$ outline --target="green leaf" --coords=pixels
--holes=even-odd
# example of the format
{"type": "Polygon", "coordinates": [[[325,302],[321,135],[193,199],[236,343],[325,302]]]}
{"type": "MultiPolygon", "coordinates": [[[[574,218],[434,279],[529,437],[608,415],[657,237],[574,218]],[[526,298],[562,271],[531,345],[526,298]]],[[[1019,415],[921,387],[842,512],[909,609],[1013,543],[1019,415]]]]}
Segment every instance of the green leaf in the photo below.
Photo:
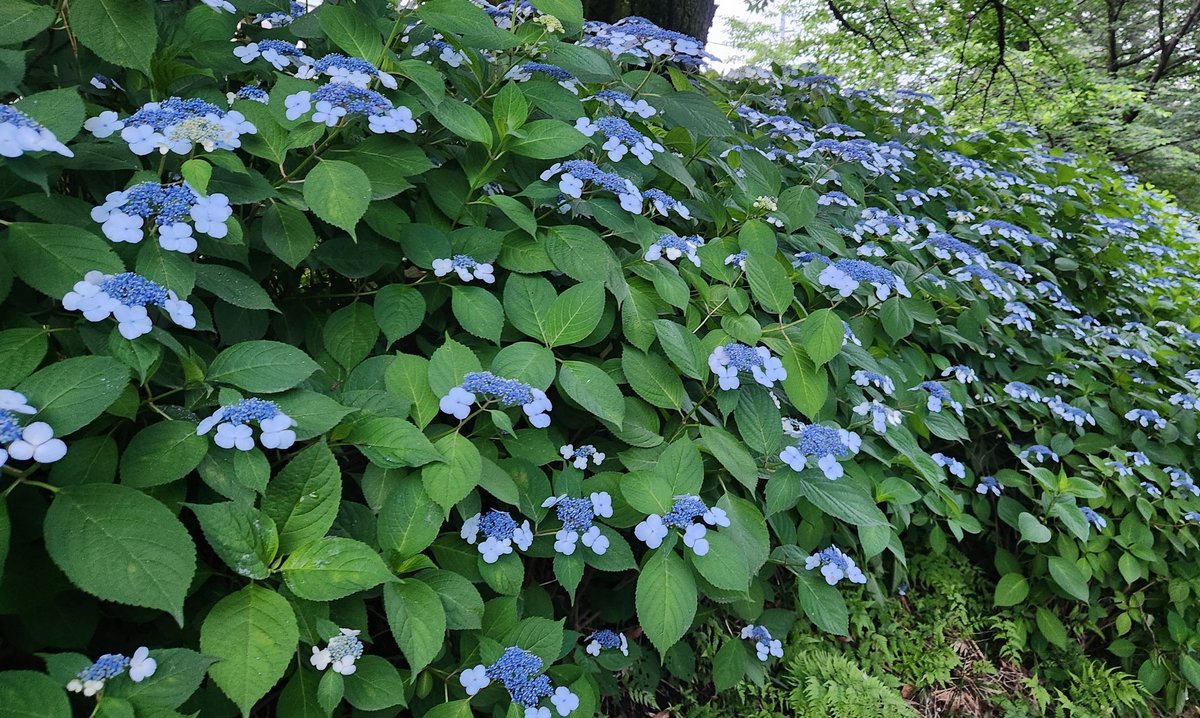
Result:
{"type": "Polygon", "coordinates": [[[732,127],[722,111],[706,96],[698,92],[675,92],[658,97],[654,104],[659,105],[665,118],[671,122],[682,126],[694,134],[705,137],[716,137],[730,135],[732,127]]]}
{"type": "Polygon", "coordinates": [[[465,330],[474,335],[499,344],[504,325],[504,311],[500,302],[492,292],[481,287],[454,285],[452,289],[452,310],[456,319],[465,330]]]}
{"type": "Polygon", "coordinates": [[[89,272],[94,270],[109,274],[117,274],[125,271],[124,265],[111,248],[111,244],[92,233],[70,225],[14,223],[8,227],[8,238],[4,245],[11,266],[19,278],[28,285],[59,302],[89,272]]]}
{"type": "Polygon", "coordinates": [[[129,701],[139,711],[155,716],[160,714],[149,709],[175,709],[187,701],[199,688],[214,660],[189,649],[177,648],[155,648],[151,655],[158,664],[152,679],[139,682],[125,681],[115,681],[105,686],[105,700],[111,697],[118,697],[129,701]]]}
{"type": "Polygon", "coordinates": [[[508,344],[496,354],[492,361],[491,371],[500,376],[518,380],[539,388],[546,388],[553,382],[556,371],[553,352],[543,346],[529,342],[516,342],[508,344]]]}
{"type": "Polygon", "coordinates": [[[568,30],[568,34],[574,34],[584,21],[584,13],[581,0],[533,0],[533,5],[543,14],[554,16],[561,21],[568,30]]]}
{"type": "Polygon", "coordinates": [[[674,495],[694,495],[700,492],[704,475],[703,460],[695,443],[690,438],[683,438],[675,441],[663,450],[659,456],[653,470],[655,474],[665,479],[670,486],[674,495]]]}
{"type": "Polygon", "coordinates": [[[704,443],[702,447],[718,460],[726,470],[751,491],[755,490],[759,479],[757,467],[753,459],[736,437],[721,428],[707,425],[700,425],[700,433],[704,443]]]}
{"type": "Polygon", "coordinates": [[[498,132],[502,136],[520,128],[525,122],[529,114],[529,105],[518,83],[510,81],[504,85],[495,97],[493,104],[493,119],[498,132]]]}
{"type": "Polygon", "coordinates": [[[423,295],[417,290],[401,284],[392,284],[381,288],[376,295],[374,305],[375,320],[390,345],[415,331],[420,327],[425,318],[426,304],[423,295]]]}
{"type": "Polygon", "coordinates": [[[1008,573],[1001,577],[995,588],[994,605],[999,607],[1016,605],[1025,600],[1029,593],[1029,581],[1019,573],[1008,573]]]}
{"type": "Polygon", "coordinates": [[[472,718],[474,714],[471,709],[469,700],[464,700],[466,699],[438,704],[424,714],[422,718],[472,718]]]}
{"type": "Polygon", "coordinates": [[[1032,543],[1045,543],[1051,540],[1052,536],[1051,530],[1043,524],[1035,517],[1031,514],[1027,512],[1022,512],[1018,517],[1018,526],[1022,540],[1028,541],[1032,543]]]}
{"type": "Polygon", "coordinates": [[[428,375],[430,387],[436,396],[441,397],[446,395],[452,387],[461,385],[467,373],[475,372],[481,369],[479,361],[473,351],[459,342],[447,338],[441,347],[434,351],[429,364],[428,375]]]}
{"type": "Polygon", "coordinates": [[[796,573],[797,599],[803,611],[816,627],[825,632],[841,636],[848,636],[848,610],[844,600],[839,591],[824,580],[818,572],[801,569],[796,573]]]}
{"type": "Polygon", "coordinates": [[[790,305],[794,295],[793,287],[784,269],[774,256],[764,257],[751,255],[746,261],[746,274],[753,297],[762,308],[769,312],[781,315],[790,305]]]}
{"type": "Polygon", "coordinates": [[[63,686],[44,674],[31,671],[0,671],[0,715],[4,718],[71,718],[72,714],[71,707],[63,686]]]}
{"type": "Polygon", "coordinates": [[[567,289],[552,302],[546,315],[543,330],[543,340],[550,347],[569,345],[580,341],[590,335],[601,319],[605,303],[603,283],[598,281],[579,283],[567,289]]]}
{"type": "Polygon", "coordinates": [[[183,625],[183,602],[195,571],[196,561],[195,548],[187,531],[171,511],[158,501],[132,488],[109,484],[86,484],[64,487],[57,492],[45,518],[44,537],[47,551],[56,564],[77,587],[104,600],[162,610],[171,614],[179,624],[183,625]]]}
{"type": "Polygon", "coordinates": [[[518,44],[516,36],[497,28],[489,16],[478,6],[466,0],[430,0],[423,3],[415,14],[419,19],[440,32],[461,36],[468,46],[493,49],[504,49],[514,47],[518,44]]]}
{"type": "Polygon", "coordinates": [[[487,196],[484,201],[497,207],[516,225],[531,236],[536,236],[538,227],[536,219],[531,209],[520,201],[506,195],[499,194],[487,196]]]}
{"type": "Polygon", "coordinates": [[[379,329],[371,306],[361,302],[356,302],[333,313],[326,321],[323,331],[323,339],[326,350],[343,368],[352,369],[371,353],[379,334],[379,329]]]}
{"type": "Polygon", "coordinates": [[[768,392],[756,385],[742,385],[738,391],[735,421],[742,438],[750,449],[760,454],[771,456],[777,455],[783,447],[784,441],[780,412],[768,392]]]}
{"type": "Polygon", "coordinates": [[[707,358],[699,339],[695,334],[684,327],[670,320],[662,319],[653,322],[657,338],[665,354],[684,374],[700,381],[707,380],[709,373],[707,358]]]}
{"type": "Polygon", "coordinates": [[[643,567],[638,579],[635,595],[637,617],[646,635],[662,655],[681,639],[690,626],[695,615],[698,601],[697,589],[691,570],[673,550],[674,542],[672,541],[654,551],[643,567]]]}
{"type": "Polygon", "coordinates": [[[1087,584],[1088,578],[1076,562],[1060,556],[1051,556],[1048,560],[1048,565],[1051,576],[1055,583],[1060,587],[1070,596],[1080,601],[1087,602],[1091,599],[1087,584]]]}
{"type": "Polygon", "coordinates": [[[834,311],[827,309],[821,309],[811,313],[800,326],[800,336],[806,353],[818,367],[825,364],[841,352],[844,333],[844,322],[834,311]]]}
{"type": "Polygon", "coordinates": [[[66,143],[77,135],[82,127],[86,113],[83,102],[76,88],[68,87],[60,89],[48,90],[27,95],[13,103],[16,108],[52,131],[60,142],[66,143]]]}
{"type": "Polygon", "coordinates": [[[353,235],[356,224],[366,211],[372,196],[371,184],[365,172],[350,162],[334,160],[322,160],[306,176],[303,186],[303,196],[309,207],[319,218],[353,235]]]}
{"type": "Polygon", "coordinates": [[[897,341],[906,337],[912,332],[914,325],[913,317],[906,309],[901,297],[893,297],[883,302],[880,311],[880,319],[886,332],[892,339],[897,341]]]}
{"type": "Polygon", "coordinates": [[[846,480],[831,481],[821,477],[811,478],[802,475],[804,497],[823,511],[854,526],[889,526],[887,518],[874,502],[872,496],[863,489],[846,480]]]}
{"type": "Polygon", "coordinates": [[[53,427],[57,436],[65,436],[90,423],[113,404],[128,386],[129,371],[124,365],[110,358],[97,356],[81,356],[61,360],[36,372],[17,385],[16,390],[26,396],[31,405],[40,409],[35,419],[47,422],[53,427]]]}
{"type": "Polygon", "coordinates": [[[196,284],[197,272],[197,264],[191,261],[187,255],[177,252],[163,249],[157,241],[145,241],[138,252],[134,271],[174,291],[183,298],[191,294],[196,284]]]}
{"type": "Polygon", "coordinates": [[[1198,661],[1190,655],[1185,653],[1180,655],[1180,671],[1188,681],[1195,689],[1200,690],[1200,661],[1198,661]]]}
{"type": "Polygon", "coordinates": [[[509,145],[509,149],[515,154],[541,160],[556,159],[572,155],[589,143],[589,138],[567,123],[552,119],[531,121],[518,132],[514,132],[515,138],[509,145]]]}
{"type": "Polygon", "coordinates": [[[432,108],[432,113],[439,123],[451,132],[461,138],[471,141],[481,143],[490,147],[493,141],[493,131],[489,123],[476,109],[457,98],[447,98],[438,105],[432,108]]]}
{"type": "Polygon", "coordinates": [[[206,539],[217,555],[238,575],[257,580],[267,579],[271,572],[270,566],[276,556],[279,546],[278,532],[274,521],[266,514],[250,506],[231,501],[214,504],[192,504],[188,506],[195,513],[206,539]]]}
{"type": "Polygon", "coordinates": [[[0,6],[0,46],[17,45],[31,39],[50,25],[56,16],[52,8],[19,0],[13,0],[0,6]]]}
{"type": "Polygon", "coordinates": [[[396,667],[380,656],[366,655],[355,662],[355,672],[344,679],[346,700],[359,711],[377,711],[405,704],[405,683],[396,667]]]}
{"type": "Polygon", "coordinates": [[[719,692],[726,690],[741,682],[745,675],[746,649],[736,637],[728,638],[717,652],[713,660],[713,674],[714,688],[719,692]]]}
{"type": "Polygon", "coordinates": [[[241,342],[221,352],[210,365],[207,377],[208,381],[232,385],[253,393],[272,393],[285,391],[298,385],[320,368],[309,356],[299,349],[280,342],[263,340],[241,342]]]}
{"type": "Polygon", "coordinates": [[[479,483],[482,473],[482,463],[479,451],[470,440],[456,433],[451,433],[439,440],[434,446],[440,454],[442,462],[429,464],[421,472],[425,492],[448,513],[451,508],[469,494],[479,483]]]}
{"type": "Polygon", "coordinates": [[[69,20],[71,28],[81,43],[97,54],[100,58],[114,64],[139,70],[151,76],[150,60],[157,44],[157,27],[153,10],[150,4],[144,0],[75,0],[70,5],[69,20]]]}
{"type": "Polygon", "coordinates": [[[556,621],[541,617],[531,617],[523,620],[506,637],[505,644],[519,646],[541,658],[545,664],[549,664],[557,660],[562,651],[564,636],[564,620],[556,621]]]}
{"type": "Polygon", "coordinates": [[[270,251],[291,267],[295,268],[311,253],[317,242],[315,233],[309,221],[304,213],[288,205],[281,203],[271,203],[264,214],[262,226],[262,237],[270,251]]]}
{"type": "Polygon", "coordinates": [[[243,716],[249,716],[251,708],[280,680],[295,654],[300,633],[293,609],[283,597],[268,588],[252,584],[221,599],[209,612],[200,630],[200,652],[219,661],[208,670],[212,679],[239,708],[243,716]]]}
{"type": "MultiPolygon", "coordinates": [[[[399,354],[393,360],[384,373],[384,379],[387,390],[403,397],[409,401],[412,407],[411,416],[421,428],[425,426],[439,413],[439,397],[430,389],[428,381],[428,359],[406,354],[399,354]]],[[[381,456],[377,456],[377,460],[384,460],[381,456]]]]}
{"type": "Polygon", "coordinates": [[[430,587],[418,579],[407,579],[384,587],[384,604],[389,627],[393,636],[408,662],[414,674],[426,667],[441,650],[446,629],[445,612],[439,595],[430,587]]]}
{"type": "Polygon", "coordinates": [[[295,455],[288,464],[269,484],[263,497],[262,509],[275,523],[278,529],[280,552],[286,554],[325,535],[336,517],[341,496],[341,476],[337,463],[327,445],[322,442],[314,444],[295,455]]]}
{"type": "MultiPolygon", "coordinates": [[[[341,702],[345,696],[345,680],[342,675],[332,670],[323,672],[317,686],[317,700],[325,714],[331,714],[341,702]]],[[[372,659],[371,664],[380,659],[376,656],[363,656],[361,661],[356,661],[355,668],[361,669],[361,663],[366,662],[368,658],[372,659]]]]}
{"type": "Polygon", "coordinates": [[[548,310],[557,297],[551,284],[544,277],[515,274],[509,277],[506,282],[503,295],[503,303],[506,315],[514,327],[523,333],[540,341],[544,341],[545,333],[544,327],[548,310]]]}
{"type": "Polygon", "coordinates": [[[1047,608],[1039,606],[1036,611],[1035,618],[1038,629],[1048,642],[1062,649],[1066,648],[1068,637],[1064,626],[1059,618],[1047,608]]]}
{"type": "Polygon", "coordinates": [[[0,331],[0,386],[12,387],[31,374],[43,360],[48,350],[47,332],[40,328],[21,328],[0,331]]]}
{"type": "Polygon", "coordinates": [[[392,417],[370,417],[356,422],[346,437],[347,442],[357,444],[371,462],[383,468],[396,468],[422,466],[431,462],[442,460],[442,456],[420,430],[405,420],[392,417]]]}
{"type": "Polygon", "coordinates": [[[806,418],[814,419],[826,402],[829,388],[826,369],[820,367],[816,367],[810,359],[798,350],[794,349],[781,355],[781,361],[788,377],[780,382],[788,399],[806,418]]]}
{"type": "Polygon", "coordinates": [[[436,538],[441,528],[444,513],[430,497],[415,477],[405,477],[390,488],[379,514],[377,528],[380,547],[389,552],[397,559],[403,559],[416,554],[428,547],[436,538]]]}
{"type": "Polygon", "coordinates": [[[634,391],[653,406],[669,409],[681,409],[684,395],[684,387],[678,376],[663,359],[654,354],[646,354],[627,346],[623,350],[621,362],[622,371],[634,391]]]}
{"type": "Polygon", "coordinates": [[[122,455],[120,464],[121,482],[134,488],[142,488],[169,483],[184,477],[197,467],[208,451],[210,440],[208,436],[197,436],[196,427],[191,422],[177,421],[162,421],[144,428],[131,439],[122,455]]]}
{"type": "Polygon", "coordinates": [[[585,409],[604,421],[620,426],[624,420],[625,410],[624,398],[614,381],[602,370],[594,365],[579,361],[563,361],[559,371],[558,382],[563,392],[585,409]]]}
{"type": "Polygon", "coordinates": [[[356,11],[353,6],[322,5],[316,13],[321,28],[329,39],[351,57],[363,58],[369,62],[375,62],[383,56],[384,50],[380,34],[362,13],[356,11]]]}
{"type": "Polygon", "coordinates": [[[446,618],[446,627],[451,630],[472,630],[481,628],[484,611],[484,605],[479,593],[472,583],[460,574],[447,570],[431,569],[420,573],[417,577],[435,591],[442,603],[446,618]]]}
{"type": "Polygon", "coordinates": [[[382,559],[370,546],[354,539],[338,537],[325,537],[302,547],[291,554],[282,566],[282,573],[289,589],[298,597],[314,601],[330,601],[372,588],[395,578],[382,559]]]}

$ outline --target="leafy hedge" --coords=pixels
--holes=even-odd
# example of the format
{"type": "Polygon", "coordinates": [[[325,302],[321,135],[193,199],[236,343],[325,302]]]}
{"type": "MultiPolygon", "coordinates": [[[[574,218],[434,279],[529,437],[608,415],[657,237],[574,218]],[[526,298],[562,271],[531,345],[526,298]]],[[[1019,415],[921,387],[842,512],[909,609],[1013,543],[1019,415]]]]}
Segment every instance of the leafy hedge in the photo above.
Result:
{"type": "Polygon", "coordinates": [[[0,90],[21,98],[0,110],[1,293],[0,436],[6,448],[0,519],[1,708],[59,717],[99,699],[97,715],[325,715],[339,711],[445,717],[484,712],[534,718],[613,711],[641,665],[687,673],[690,627],[717,618],[726,631],[711,669],[717,688],[766,679],[794,622],[849,635],[846,592],[881,597],[905,586],[907,557],[956,543],[997,578],[994,604],[1017,607],[1037,656],[1071,641],[1135,674],[1164,707],[1180,711],[1200,684],[1195,460],[1199,333],[1194,219],[1103,160],[1042,148],[1018,125],[965,135],[942,125],[931,97],[843,88],[832,78],[771,69],[722,80],[700,70],[701,44],[632,18],[612,26],[583,22],[579,0],[546,0],[484,8],[463,0],[432,0],[398,14],[382,1],[283,7],[265,0],[16,2],[0,8],[0,90]]]}

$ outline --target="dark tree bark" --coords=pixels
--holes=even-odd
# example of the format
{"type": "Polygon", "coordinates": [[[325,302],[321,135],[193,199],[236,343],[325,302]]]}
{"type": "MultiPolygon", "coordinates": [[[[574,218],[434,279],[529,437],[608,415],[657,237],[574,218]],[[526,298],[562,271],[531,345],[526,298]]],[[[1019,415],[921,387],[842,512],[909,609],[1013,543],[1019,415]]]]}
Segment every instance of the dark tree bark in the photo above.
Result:
{"type": "Polygon", "coordinates": [[[715,0],[584,0],[585,17],[589,19],[614,22],[630,15],[641,16],[664,28],[684,33],[701,40],[706,40],[715,12],[715,0]]]}

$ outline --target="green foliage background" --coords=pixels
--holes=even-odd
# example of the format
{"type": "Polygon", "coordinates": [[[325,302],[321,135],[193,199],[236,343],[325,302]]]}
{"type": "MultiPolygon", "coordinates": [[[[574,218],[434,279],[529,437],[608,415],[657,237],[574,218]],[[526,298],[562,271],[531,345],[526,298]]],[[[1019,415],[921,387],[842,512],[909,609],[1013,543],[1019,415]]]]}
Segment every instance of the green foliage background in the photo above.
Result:
{"type": "MultiPolygon", "coordinates": [[[[63,716],[93,708],[61,688],[96,655],[149,645],[159,672],[141,685],[114,679],[96,707],[96,715],[521,715],[496,686],[467,701],[457,674],[515,644],[537,653],[582,700],[575,715],[622,714],[631,701],[669,705],[692,677],[738,696],[778,680],[794,683],[787,710],[817,712],[857,665],[881,682],[870,645],[896,592],[921,565],[958,547],[973,587],[944,619],[972,631],[999,605],[1033,674],[1053,682],[1064,653],[1169,711],[1184,711],[1200,688],[1200,575],[1196,496],[1170,488],[1163,466],[1195,472],[1196,415],[1166,397],[1196,391],[1184,374],[1197,365],[1193,218],[1115,169],[1105,157],[1047,153],[1020,131],[913,133],[913,124],[943,122],[935,106],[878,92],[848,93],[786,73],[729,81],[657,60],[643,68],[575,43],[583,23],[577,0],[534,0],[562,24],[528,21],[503,31],[467,0],[432,0],[398,14],[382,2],[330,4],[269,32],[200,4],[77,0],[67,4],[6,3],[0,54],[16,105],[70,144],[76,156],[30,155],[0,161],[0,386],[21,390],[71,448],[54,466],[5,467],[0,508],[0,713],[63,716]],[[856,257],[847,235],[864,206],[913,215],[1033,274],[1020,296],[1038,318],[1031,333],[1002,324],[1006,302],[950,274],[958,266],[891,234],[874,240],[913,297],[837,296],[819,282],[821,263],[793,264],[797,251],[856,257]],[[233,57],[230,37],[302,39],[313,57],[336,49],[374,62],[400,82],[387,96],[413,110],[422,128],[413,136],[373,136],[359,119],[331,128],[285,117],[284,97],[312,84],[233,57]],[[589,93],[617,87],[659,110],[636,127],[669,148],[646,167],[629,157],[611,168],[643,189],[658,188],[686,202],[695,220],[627,213],[604,191],[560,207],[560,188],[538,178],[554,161],[605,156],[573,123],[606,112],[589,93]],[[137,158],[120,142],[79,133],[85,118],[178,94],[225,104],[225,94],[253,81],[270,90],[270,103],[235,102],[259,130],[240,150],[137,158]],[[225,240],[203,239],[194,257],[105,240],[88,214],[108,193],[139,181],[183,179],[236,205],[225,240]],[[162,329],[133,341],[61,309],[61,296],[90,270],[143,272],[196,306],[197,330],[162,329]],[[821,154],[744,121],[741,104],[822,126],[842,122],[881,144],[895,139],[913,153],[895,176],[821,154]],[[298,422],[298,445],[287,451],[224,451],[194,432],[198,419],[251,394],[271,399],[298,422]],[[555,403],[549,429],[529,429],[517,410],[486,409],[457,424],[438,411],[439,397],[481,367],[545,390],[555,403]],[[782,464],[783,417],[856,429],[864,445],[838,481],[782,464]],[[636,523],[691,493],[728,512],[733,525],[710,533],[711,552],[699,558],[673,538],[651,551],[631,537],[636,523]],[[608,553],[555,556],[548,495],[612,494],[608,553]],[[492,506],[531,520],[538,534],[530,551],[487,564],[458,536],[463,519],[492,506]],[[738,391],[720,391],[706,360],[728,341],[768,347],[789,373],[772,394],[747,379],[738,391]],[[856,368],[892,376],[904,422],[879,436],[851,409],[864,399],[856,368]],[[368,652],[344,682],[313,670],[307,656],[341,627],[362,629],[368,652]],[[1013,223],[1057,242],[1057,250],[993,247],[951,208],[1013,223]],[[829,586],[804,560],[832,543],[849,553],[870,577],[866,586],[829,586]],[[1080,429],[1002,391],[1015,379],[1091,413],[1097,424],[1080,429]],[[931,413],[916,385],[965,363],[981,381],[947,384],[967,414],[931,413]],[[494,286],[433,276],[432,260],[462,253],[496,265],[494,286]],[[750,622],[793,637],[784,663],[760,664],[737,631],[750,622]],[[509,66],[536,57],[563,67],[587,85],[578,97],[552,80],[505,81],[509,66]],[[704,237],[700,267],[642,258],[666,232],[704,237]],[[414,43],[436,30],[471,59],[458,69],[411,55],[414,43]],[[603,627],[631,637],[631,656],[587,656],[580,638],[603,627]],[[593,443],[610,458],[587,476],[560,459],[559,445],[593,443]],[[805,635],[854,636],[860,656],[807,655],[805,635]],[[1019,177],[1017,185],[957,172],[946,149],[1019,177]],[[940,186],[950,194],[916,208],[898,204],[898,192],[940,186]],[[1147,431],[1121,417],[1132,408],[1158,409],[1168,428],[1147,431]],[[1107,334],[1032,287],[1052,281],[1107,334]],[[1033,464],[1017,454],[1034,442],[1054,448],[1062,464],[1033,464]],[[966,479],[951,476],[930,457],[941,451],[967,463],[966,479]],[[1134,220],[1137,238],[1110,232],[1096,217],[1134,220]],[[1157,359],[1152,369],[1121,357],[1122,341],[1157,359]],[[817,204],[837,184],[859,208],[817,204]],[[120,81],[121,91],[96,91],[87,82],[98,71],[120,81]],[[1005,486],[998,500],[974,490],[984,474],[1005,486]],[[1104,531],[1088,526],[1081,505],[1108,518],[1104,531]],[[1153,462],[1119,475],[1134,450],[1153,462]],[[723,260],[746,251],[744,272],[723,260]]],[[[278,10],[268,1],[238,0],[239,14],[278,10]]],[[[917,666],[926,642],[895,660],[917,666]]]]}

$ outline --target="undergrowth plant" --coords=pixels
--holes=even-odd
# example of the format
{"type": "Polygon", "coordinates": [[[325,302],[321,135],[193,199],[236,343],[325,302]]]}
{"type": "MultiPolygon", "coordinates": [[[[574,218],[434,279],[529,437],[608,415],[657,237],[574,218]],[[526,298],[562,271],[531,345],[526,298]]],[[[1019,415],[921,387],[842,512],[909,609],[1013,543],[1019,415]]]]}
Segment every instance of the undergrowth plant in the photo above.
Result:
{"type": "Polygon", "coordinates": [[[704,44],[643,20],[585,24],[579,0],[500,3],[430,0],[403,9],[379,0],[305,6],[265,0],[8,2],[0,12],[0,199],[0,441],[4,445],[0,509],[0,703],[37,715],[274,715],[587,716],[655,695],[661,675],[697,671],[688,640],[697,622],[719,627],[711,671],[724,690],[780,671],[783,638],[797,621],[839,636],[851,632],[846,597],[884,596],[905,582],[909,558],[960,541],[996,581],[994,604],[1017,607],[1034,656],[1068,645],[1134,675],[1166,710],[1181,710],[1200,686],[1195,413],[1200,376],[1194,219],[1105,160],[1045,149],[1020,125],[970,135],[945,126],[930,96],[841,87],[834,78],[769,67],[725,79],[703,70],[704,44]]]}

